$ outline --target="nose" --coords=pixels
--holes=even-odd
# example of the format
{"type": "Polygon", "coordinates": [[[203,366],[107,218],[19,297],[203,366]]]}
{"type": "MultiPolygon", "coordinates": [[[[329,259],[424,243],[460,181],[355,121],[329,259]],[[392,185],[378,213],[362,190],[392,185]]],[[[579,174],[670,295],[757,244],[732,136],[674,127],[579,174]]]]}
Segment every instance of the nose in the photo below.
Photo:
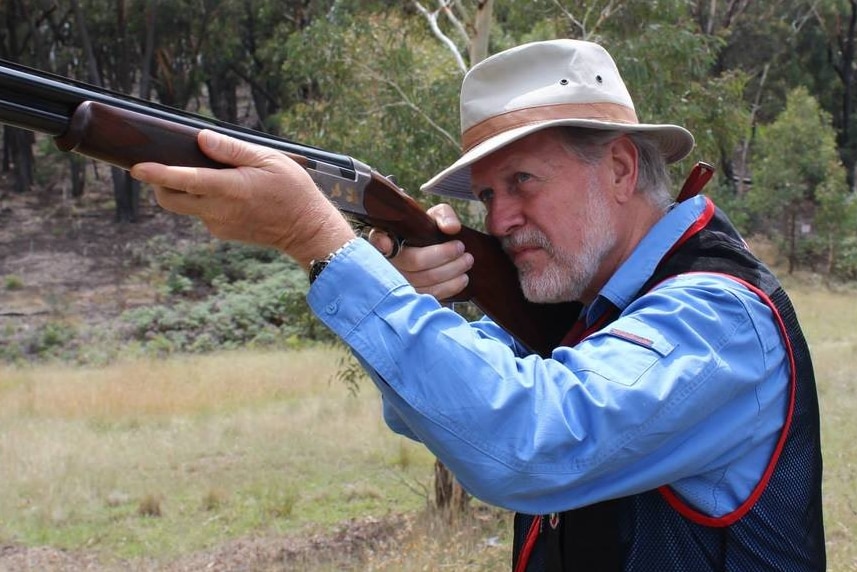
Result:
{"type": "Polygon", "coordinates": [[[499,237],[507,236],[517,229],[524,225],[525,219],[520,202],[517,197],[509,193],[497,192],[487,206],[487,211],[485,221],[485,225],[488,232],[493,235],[499,237]]]}

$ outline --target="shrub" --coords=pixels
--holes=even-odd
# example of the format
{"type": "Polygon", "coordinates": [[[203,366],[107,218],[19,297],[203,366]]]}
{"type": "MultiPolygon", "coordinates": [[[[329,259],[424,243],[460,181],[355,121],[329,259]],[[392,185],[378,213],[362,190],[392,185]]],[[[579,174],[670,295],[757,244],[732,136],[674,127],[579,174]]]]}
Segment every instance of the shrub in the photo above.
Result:
{"type": "Polygon", "coordinates": [[[28,339],[23,342],[26,349],[26,353],[43,357],[58,357],[62,350],[72,342],[76,336],[76,330],[70,325],[60,322],[49,322],[38,327],[28,339]]]}
{"type": "Polygon", "coordinates": [[[853,280],[857,279],[857,237],[852,236],[842,240],[839,246],[839,251],[834,265],[833,272],[836,277],[848,280],[853,280]]]}
{"type": "Polygon", "coordinates": [[[4,279],[5,288],[8,290],[18,290],[22,289],[24,285],[23,280],[19,276],[15,275],[7,275],[4,279]]]}
{"type": "Polygon", "coordinates": [[[169,297],[165,304],[129,310],[121,317],[128,337],[143,344],[145,349],[160,354],[178,352],[206,352],[248,345],[257,346],[291,345],[294,339],[328,340],[333,338],[310,312],[305,300],[306,279],[302,270],[292,262],[271,249],[228,243],[191,246],[186,252],[164,252],[157,256],[155,264],[168,275],[167,286],[169,297]]]}

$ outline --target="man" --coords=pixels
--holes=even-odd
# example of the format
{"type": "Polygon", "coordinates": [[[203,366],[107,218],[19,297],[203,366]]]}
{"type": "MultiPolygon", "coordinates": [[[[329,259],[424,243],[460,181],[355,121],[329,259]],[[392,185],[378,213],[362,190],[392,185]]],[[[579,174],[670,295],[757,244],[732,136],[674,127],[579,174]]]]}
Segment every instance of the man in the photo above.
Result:
{"type": "MultiPolygon", "coordinates": [[[[465,76],[461,97],[463,156],[423,187],[430,192],[481,200],[486,207],[486,228],[499,239],[517,267],[525,296],[536,302],[583,301],[581,317],[548,359],[530,354],[488,319],[469,324],[436,301],[462,289],[472,258],[457,241],[423,248],[407,248],[393,260],[401,272],[352,230],[300,167],[278,154],[206,132],[199,141],[206,154],[237,169],[215,171],[148,164],[135,166],[132,175],[156,185],[158,199],[168,210],[200,216],[217,236],[277,246],[310,271],[309,300],[317,315],[347,343],[368,368],[384,398],[385,416],[393,430],[423,441],[474,496],[516,512],[514,570],[825,570],[825,553],[821,506],[821,463],[817,398],[809,354],[789,300],[769,270],[751,255],[727,219],[703,196],[673,204],[665,165],[685,157],[694,146],[691,134],[679,126],[641,124],[613,60],[599,45],[561,39],[524,45],[486,59],[465,76]]],[[[432,210],[441,228],[454,233],[459,223],[448,206],[432,210]]]]}

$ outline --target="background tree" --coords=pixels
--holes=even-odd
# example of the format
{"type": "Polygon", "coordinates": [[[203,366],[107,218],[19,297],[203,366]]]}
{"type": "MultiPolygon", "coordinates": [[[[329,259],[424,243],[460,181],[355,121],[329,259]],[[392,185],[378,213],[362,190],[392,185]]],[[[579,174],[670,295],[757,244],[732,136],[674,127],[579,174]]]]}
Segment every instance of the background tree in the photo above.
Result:
{"type": "Polygon", "coordinates": [[[832,267],[837,237],[854,233],[853,225],[854,219],[847,216],[846,202],[847,188],[836,148],[835,135],[829,116],[804,87],[798,87],[788,97],[785,109],[772,124],[761,127],[755,151],[755,182],[749,197],[753,213],[764,224],[770,223],[787,251],[789,273],[797,267],[802,246],[812,247],[811,235],[814,222],[822,231],[828,249],[828,267],[832,267]]]}
{"type": "MultiPolygon", "coordinates": [[[[28,0],[6,0],[0,3],[0,11],[3,27],[0,31],[0,57],[35,67],[51,70],[49,55],[57,26],[52,20],[57,17],[57,7],[53,3],[28,0]]],[[[3,172],[12,172],[15,192],[22,193],[27,191],[34,185],[35,175],[35,161],[33,151],[34,137],[32,133],[12,127],[3,126],[3,172]]]]}
{"type": "Polygon", "coordinates": [[[837,131],[840,154],[846,167],[846,173],[852,186],[855,182],[854,171],[857,160],[857,143],[854,135],[855,85],[855,53],[857,38],[857,3],[853,0],[820,0],[813,4],[813,11],[818,27],[811,31],[812,35],[817,41],[815,45],[825,48],[826,72],[816,84],[816,90],[819,94],[826,92],[830,94],[825,99],[825,107],[831,111],[837,131]]]}

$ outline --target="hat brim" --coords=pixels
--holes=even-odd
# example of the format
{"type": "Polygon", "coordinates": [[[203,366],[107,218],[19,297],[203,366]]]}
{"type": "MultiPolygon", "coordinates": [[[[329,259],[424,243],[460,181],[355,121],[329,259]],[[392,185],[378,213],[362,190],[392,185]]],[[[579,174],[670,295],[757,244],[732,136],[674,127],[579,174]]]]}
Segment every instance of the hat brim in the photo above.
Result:
{"type": "Polygon", "coordinates": [[[667,163],[674,163],[686,157],[694,147],[694,136],[682,126],[664,124],[622,124],[601,121],[569,118],[547,121],[523,126],[503,132],[478,144],[464,154],[453,164],[439,173],[420,187],[422,191],[458,199],[475,200],[471,187],[470,165],[507,145],[534,132],[551,127],[566,126],[573,126],[626,133],[642,133],[657,143],[667,163]]]}

